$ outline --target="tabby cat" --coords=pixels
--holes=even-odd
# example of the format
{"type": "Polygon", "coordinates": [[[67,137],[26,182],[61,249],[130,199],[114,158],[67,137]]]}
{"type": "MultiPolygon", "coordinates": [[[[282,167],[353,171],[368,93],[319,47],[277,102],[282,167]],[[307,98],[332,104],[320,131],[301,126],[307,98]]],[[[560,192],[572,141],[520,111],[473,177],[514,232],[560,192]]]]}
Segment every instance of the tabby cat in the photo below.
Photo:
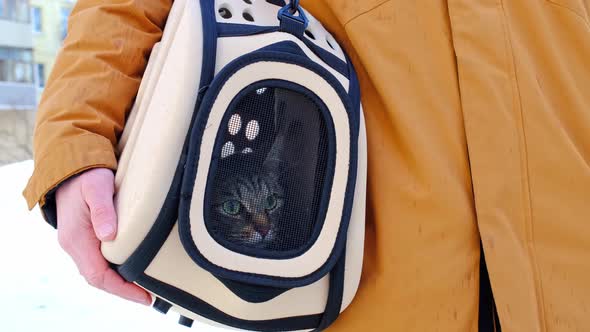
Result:
{"type": "Polygon", "coordinates": [[[229,177],[218,186],[214,196],[214,221],[213,225],[214,231],[225,239],[233,243],[250,247],[267,249],[278,246],[279,221],[284,208],[285,202],[284,192],[277,173],[273,168],[263,167],[259,172],[246,172],[229,177]]]}
{"type": "Polygon", "coordinates": [[[239,148],[221,152],[216,171],[208,227],[220,240],[241,246],[278,251],[287,251],[299,248],[306,243],[312,234],[317,216],[321,185],[326,163],[324,159],[326,154],[318,153],[326,149],[325,129],[321,128],[320,114],[313,103],[299,94],[286,89],[266,89],[249,95],[250,99],[228,118],[228,131],[224,130],[224,139],[239,148]],[[242,136],[239,128],[231,127],[229,122],[237,113],[237,118],[245,119],[249,123],[256,120],[260,127],[252,137],[242,136]],[[266,105],[273,104],[273,117],[268,117],[268,109],[252,109],[251,105],[266,105]],[[240,143],[240,136],[243,143],[248,144],[246,150],[240,143]]]}

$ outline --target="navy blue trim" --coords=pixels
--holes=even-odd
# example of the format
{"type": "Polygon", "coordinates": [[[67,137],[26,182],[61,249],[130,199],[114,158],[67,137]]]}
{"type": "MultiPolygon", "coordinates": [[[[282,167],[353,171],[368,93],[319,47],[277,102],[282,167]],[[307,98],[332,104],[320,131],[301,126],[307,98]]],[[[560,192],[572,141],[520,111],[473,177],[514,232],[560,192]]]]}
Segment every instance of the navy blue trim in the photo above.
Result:
{"type": "Polygon", "coordinates": [[[329,66],[344,76],[348,78],[350,73],[349,74],[349,69],[347,63],[335,55],[323,48],[319,46],[309,39],[305,37],[300,38],[305,44],[309,48],[323,61],[329,66]]]}
{"type": "MultiPolygon", "coordinates": [[[[274,32],[279,31],[279,27],[275,26],[260,26],[243,24],[223,23],[217,23],[218,35],[220,37],[227,37],[244,36],[274,32]]],[[[316,55],[329,66],[347,78],[349,77],[349,68],[347,63],[329,51],[316,44],[311,40],[303,35],[298,38],[316,55]]],[[[284,41],[264,47],[265,48],[274,48],[276,44],[291,43],[300,49],[299,46],[291,41],[284,41]]]]}
{"type": "Polygon", "coordinates": [[[277,17],[280,23],[280,31],[289,33],[299,38],[302,37],[309,24],[309,21],[305,13],[299,5],[299,0],[291,0],[291,2],[280,9],[277,15],[277,17]]]}
{"type": "Polygon", "coordinates": [[[277,6],[282,7],[286,5],[286,1],[284,0],[266,0],[266,2],[277,6]]]}
{"type": "Polygon", "coordinates": [[[251,35],[268,33],[275,32],[279,30],[279,26],[261,26],[245,24],[221,23],[217,23],[217,27],[218,37],[225,37],[246,36],[251,35]]]}
{"type": "Polygon", "coordinates": [[[320,323],[316,330],[317,331],[321,331],[329,327],[338,317],[341,311],[344,288],[345,268],[346,254],[345,249],[338,262],[330,273],[330,277],[328,297],[325,310],[320,323]]]}
{"type": "Polygon", "coordinates": [[[336,242],[328,259],[320,268],[309,275],[296,278],[286,278],[234,271],[220,267],[209,261],[200,253],[192,239],[190,229],[190,206],[194,186],[202,136],[206,125],[210,110],[204,107],[199,110],[196,123],[191,134],[191,142],[185,174],[182,187],[182,197],[180,202],[179,225],[180,238],[186,251],[198,265],[217,276],[246,283],[269,286],[289,288],[307,285],[318,280],[329,272],[337,262],[344,249],[349,222],[351,214],[356,181],[357,163],[356,157],[358,148],[358,122],[357,106],[352,106],[348,95],[338,80],[323,67],[307,58],[296,55],[269,51],[256,51],[236,59],[229,64],[217,75],[203,101],[203,105],[211,105],[220,89],[236,70],[252,63],[263,61],[275,61],[298,65],[318,73],[323,78],[333,87],[340,97],[349,116],[350,148],[349,174],[346,189],[346,194],[339,231],[336,238],[336,242]]]}
{"type": "Polygon", "coordinates": [[[208,0],[200,0],[201,12],[202,12],[203,34],[203,57],[201,75],[200,88],[207,86],[214,78],[216,58],[217,40],[218,37],[217,30],[216,14],[214,6],[214,1],[208,0]]]}
{"type": "MultiPolygon", "coordinates": [[[[301,255],[311,248],[319,236],[323,227],[330,199],[336,160],[336,136],[332,117],[327,107],[319,97],[308,89],[300,85],[294,83],[281,80],[272,79],[260,81],[250,85],[238,93],[229,105],[228,110],[235,109],[235,105],[242,100],[244,96],[263,87],[272,88],[282,88],[294,91],[303,94],[313,102],[318,108],[323,118],[327,133],[327,150],[328,160],[327,158],[322,191],[312,234],[311,235],[309,241],[300,247],[292,250],[276,251],[254,248],[238,245],[228,241],[210,230],[210,209],[204,210],[204,219],[207,230],[210,236],[214,238],[218,243],[232,251],[259,258],[284,259],[290,259],[301,255]]],[[[221,127],[218,132],[215,144],[213,150],[214,155],[220,155],[222,147],[224,143],[223,138],[220,134],[223,129],[221,127]]],[[[204,199],[204,206],[211,206],[210,197],[212,197],[213,186],[211,181],[207,181],[204,199]]],[[[217,170],[219,158],[213,158],[209,168],[208,179],[214,178],[217,170]]],[[[230,112],[226,112],[223,117],[221,123],[227,123],[232,114],[230,112]]],[[[213,105],[203,104],[203,108],[210,109],[213,105]]]]}
{"type": "Polygon", "coordinates": [[[196,314],[205,318],[234,328],[259,331],[268,332],[277,332],[284,331],[313,329],[318,326],[322,318],[321,314],[283,318],[279,319],[265,320],[256,321],[252,320],[245,320],[233,317],[214,307],[202,300],[182,290],[150,277],[144,274],[138,278],[137,283],[141,286],[155,293],[196,314]]]}
{"type": "Polygon", "coordinates": [[[178,206],[180,199],[180,191],[188,146],[186,138],[184,145],[174,176],[173,180],[161,209],[154,223],[140,244],[126,260],[126,261],[117,268],[118,273],[125,279],[130,282],[135,281],[139,275],[143,273],[157,254],[168,237],[174,226],[178,217],[178,206]]]}
{"type": "Polygon", "coordinates": [[[127,259],[123,264],[119,265],[116,269],[119,274],[125,279],[130,282],[135,281],[139,275],[143,273],[157,254],[172,230],[178,219],[178,208],[180,201],[182,183],[189,145],[189,139],[203,95],[207,87],[203,87],[199,92],[187,134],[183,146],[182,150],[172,182],[162,207],[154,223],[141,243],[127,259]]]}
{"type": "Polygon", "coordinates": [[[280,288],[247,284],[227,279],[222,278],[218,278],[230,291],[243,300],[248,302],[255,303],[260,303],[268,301],[280,295],[289,290],[290,289],[284,288],[280,288]]]}
{"type": "Polygon", "coordinates": [[[213,78],[216,53],[215,14],[212,1],[201,0],[203,28],[203,59],[201,76],[199,84],[199,90],[191,121],[171,186],[170,187],[162,207],[154,223],[141,243],[127,259],[124,263],[118,266],[117,270],[120,275],[128,281],[133,282],[143,273],[157,254],[167,238],[178,218],[178,208],[180,200],[180,193],[187,153],[189,146],[189,140],[199,107],[206,88],[213,78]]]}
{"type": "MultiPolygon", "coordinates": [[[[351,75],[351,69],[349,64],[328,51],[317,45],[307,38],[303,37],[301,39],[308,48],[330,67],[347,78],[351,75]]],[[[269,45],[258,50],[259,51],[266,50],[279,51],[294,54],[299,54],[306,57],[307,56],[300,46],[292,41],[288,40],[269,45]]]]}
{"type": "MultiPolygon", "coordinates": [[[[227,37],[244,36],[268,33],[279,31],[279,27],[275,26],[260,26],[243,24],[223,23],[217,23],[218,37],[227,37]]],[[[299,39],[323,61],[329,66],[347,78],[349,75],[349,69],[347,63],[329,51],[316,44],[311,40],[304,36],[298,36],[299,39]]],[[[290,41],[283,41],[276,44],[287,43],[292,43],[298,47],[298,45],[290,41]]],[[[275,44],[266,47],[274,47],[275,44]]]]}
{"type": "Polygon", "coordinates": [[[299,55],[303,57],[307,57],[307,56],[300,46],[293,41],[287,40],[288,41],[283,41],[263,47],[256,51],[266,51],[281,52],[295,55],[299,55]]]}
{"type": "Polygon", "coordinates": [[[354,132],[358,134],[360,125],[360,114],[361,98],[360,85],[358,80],[357,75],[351,60],[347,56],[347,64],[349,76],[349,96],[351,101],[354,108],[354,111],[352,115],[355,128],[354,132]]]}

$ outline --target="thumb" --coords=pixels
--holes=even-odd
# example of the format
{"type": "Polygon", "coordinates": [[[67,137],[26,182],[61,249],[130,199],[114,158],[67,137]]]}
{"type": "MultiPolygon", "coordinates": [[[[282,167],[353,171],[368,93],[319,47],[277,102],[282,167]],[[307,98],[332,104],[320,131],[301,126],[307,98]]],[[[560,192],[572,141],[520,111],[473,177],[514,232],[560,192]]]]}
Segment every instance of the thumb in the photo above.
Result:
{"type": "Polygon", "coordinates": [[[82,184],[82,194],[89,208],[91,222],[95,233],[98,239],[102,241],[109,241],[115,238],[117,226],[117,218],[113,203],[114,187],[114,176],[112,171],[108,169],[100,168],[90,170],[83,174],[84,178],[82,184]]]}

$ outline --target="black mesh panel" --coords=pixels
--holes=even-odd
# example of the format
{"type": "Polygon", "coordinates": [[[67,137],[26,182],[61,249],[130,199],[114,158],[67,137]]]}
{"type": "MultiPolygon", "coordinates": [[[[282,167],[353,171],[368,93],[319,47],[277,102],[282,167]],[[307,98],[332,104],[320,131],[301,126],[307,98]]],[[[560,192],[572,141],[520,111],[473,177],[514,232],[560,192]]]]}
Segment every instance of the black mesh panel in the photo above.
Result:
{"type": "Polygon", "coordinates": [[[256,88],[242,96],[226,114],[219,130],[208,186],[206,220],[207,228],[218,241],[236,251],[246,247],[273,252],[296,250],[309,242],[318,218],[318,212],[323,189],[328,153],[328,137],[324,118],[317,104],[303,93],[281,88],[256,88]]]}

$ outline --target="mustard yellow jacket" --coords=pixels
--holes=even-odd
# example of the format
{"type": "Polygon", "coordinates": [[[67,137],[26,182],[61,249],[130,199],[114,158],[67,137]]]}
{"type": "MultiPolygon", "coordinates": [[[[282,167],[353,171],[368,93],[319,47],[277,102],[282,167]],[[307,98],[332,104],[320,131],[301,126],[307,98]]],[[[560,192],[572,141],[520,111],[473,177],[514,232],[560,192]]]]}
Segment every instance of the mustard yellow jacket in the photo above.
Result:
{"type": "MultiPolygon", "coordinates": [[[[480,283],[485,286],[487,274],[480,274],[483,247],[502,331],[590,331],[590,0],[311,0],[302,2],[345,45],[360,75],[369,146],[368,208],[366,250],[362,280],[356,299],[332,327],[331,331],[476,331],[483,316],[494,315],[483,294],[480,306],[480,283]]],[[[137,90],[152,45],[159,40],[172,1],[168,0],[79,0],[73,11],[68,34],[40,102],[34,141],[35,170],[24,193],[30,207],[49,204],[51,189],[69,177],[93,166],[118,167],[114,148],[137,90]]]]}

